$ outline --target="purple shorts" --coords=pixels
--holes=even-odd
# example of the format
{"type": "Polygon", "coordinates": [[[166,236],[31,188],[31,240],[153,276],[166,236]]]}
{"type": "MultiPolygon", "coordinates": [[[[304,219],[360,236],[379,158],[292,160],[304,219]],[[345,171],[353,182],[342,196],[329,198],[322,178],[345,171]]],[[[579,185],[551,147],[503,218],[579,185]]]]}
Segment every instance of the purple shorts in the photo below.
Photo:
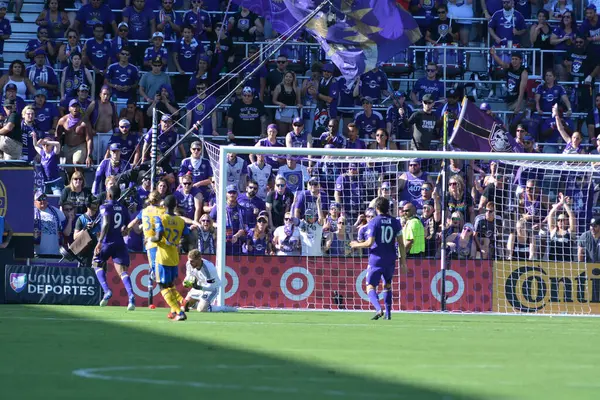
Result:
{"type": "Polygon", "coordinates": [[[104,243],[99,254],[94,257],[94,263],[103,264],[107,262],[112,257],[113,262],[120,265],[128,267],[130,264],[130,259],[128,250],[125,244],[110,244],[104,243]]]}
{"type": "Polygon", "coordinates": [[[374,287],[378,286],[383,276],[384,284],[391,284],[395,271],[395,266],[391,268],[376,267],[368,266],[367,270],[366,281],[367,285],[370,285],[374,287]]]}

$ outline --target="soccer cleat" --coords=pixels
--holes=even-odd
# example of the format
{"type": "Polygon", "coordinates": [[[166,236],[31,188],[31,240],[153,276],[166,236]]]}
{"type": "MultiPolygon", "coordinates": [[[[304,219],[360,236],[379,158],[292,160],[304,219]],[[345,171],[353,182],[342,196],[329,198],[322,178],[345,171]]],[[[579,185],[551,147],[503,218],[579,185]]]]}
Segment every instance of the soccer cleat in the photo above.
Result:
{"type": "Polygon", "coordinates": [[[130,296],[129,301],[127,308],[128,311],[134,311],[135,309],[135,298],[130,296]]]}
{"type": "Polygon", "coordinates": [[[384,318],[384,320],[391,320],[391,313],[385,313],[384,318]]]}
{"type": "Polygon", "coordinates": [[[169,312],[167,316],[169,320],[170,319],[173,320],[177,315],[177,313],[173,312],[169,312]]]}
{"type": "Polygon", "coordinates": [[[184,321],[188,318],[187,317],[185,313],[186,312],[180,311],[175,317],[173,320],[176,321],[184,321]]]}
{"type": "Polygon", "coordinates": [[[383,317],[384,315],[384,311],[382,310],[378,312],[370,319],[375,320],[377,320],[383,317]]]}
{"type": "Polygon", "coordinates": [[[103,297],[99,304],[101,307],[105,307],[108,303],[109,299],[112,297],[112,293],[110,290],[106,292],[103,297]]]}
{"type": "Polygon", "coordinates": [[[181,311],[186,312],[190,311],[189,310],[188,301],[188,299],[183,299],[180,304],[180,307],[181,311]]]}

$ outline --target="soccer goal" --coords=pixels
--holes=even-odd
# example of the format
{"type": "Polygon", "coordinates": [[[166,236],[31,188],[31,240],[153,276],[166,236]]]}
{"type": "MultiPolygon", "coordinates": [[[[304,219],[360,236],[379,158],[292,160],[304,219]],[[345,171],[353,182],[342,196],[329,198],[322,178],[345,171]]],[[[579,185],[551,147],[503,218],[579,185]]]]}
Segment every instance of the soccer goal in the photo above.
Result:
{"type": "MultiPolygon", "coordinates": [[[[598,179],[594,165],[600,161],[600,156],[426,151],[400,151],[220,146],[205,142],[205,149],[214,171],[218,209],[216,223],[218,236],[215,263],[227,287],[218,303],[242,307],[288,308],[331,310],[371,310],[364,283],[369,252],[350,249],[349,241],[361,239],[370,218],[376,212],[371,207],[378,196],[389,198],[391,215],[401,220],[405,242],[410,242],[407,273],[397,273],[393,283],[393,310],[522,313],[600,313],[600,265],[593,264],[591,257],[600,257],[600,248],[578,246],[580,236],[593,229],[590,224],[595,211],[594,179],[598,179]],[[255,236],[232,246],[231,215],[230,209],[233,184],[243,204],[251,194],[243,193],[245,186],[257,186],[262,197],[271,191],[269,221],[268,248],[257,251],[252,245],[255,236]],[[238,185],[239,168],[250,156],[259,163],[259,170],[271,169],[263,174],[253,173],[247,185],[238,185]],[[284,202],[290,190],[295,200],[284,202]],[[445,186],[441,177],[446,172],[445,186]]],[[[253,205],[243,219],[253,225],[263,214],[253,205]]]]}

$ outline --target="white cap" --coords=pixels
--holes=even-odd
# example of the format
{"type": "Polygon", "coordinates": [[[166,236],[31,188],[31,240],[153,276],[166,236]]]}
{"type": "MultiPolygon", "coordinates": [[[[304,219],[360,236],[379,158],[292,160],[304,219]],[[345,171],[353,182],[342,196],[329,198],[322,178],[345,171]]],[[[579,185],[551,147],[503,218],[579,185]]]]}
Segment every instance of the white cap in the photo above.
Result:
{"type": "Polygon", "coordinates": [[[164,36],[162,32],[156,32],[152,35],[152,39],[159,37],[163,39],[164,39],[164,36]]]}
{"type": "Polygon", "coordinates": [[[124,27],[129,28],[128,23],[124,22],[120,22],[122,23],[119,23],[118,28],[124,27]]]}

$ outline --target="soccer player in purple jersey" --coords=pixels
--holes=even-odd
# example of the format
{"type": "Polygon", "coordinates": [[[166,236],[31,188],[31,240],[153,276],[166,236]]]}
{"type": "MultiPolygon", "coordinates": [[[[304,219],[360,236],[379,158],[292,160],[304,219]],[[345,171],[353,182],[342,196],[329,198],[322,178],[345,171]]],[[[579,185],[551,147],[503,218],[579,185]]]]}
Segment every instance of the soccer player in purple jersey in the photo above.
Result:
{"type": "Polygon", "coordinates": [[[406,253],[402,238],[402,231],[399,221],[390,215],[390,205],[389,200],[383,197],[378,197],[375,202],[375,208],[377,216],[370,221],[366,229],[366,240],[362,242],[354,241],[350,242],[349,246],[356,249],[369,248],[369,256],[366,280],[368,297],[376,310],[376,315],[371,319],[376,320],[382,318],[391,319],[392,295],[392,281],[395,273],[396,261],[396,241],[398,244],[400,267],[402,273],[407,272],[406,259],[406,253]],[[385,314],[382,310],[376,289],[383,276],[384,282],[384,292],[385,314]]]}
{"type": "Polygon", "coordinates": [[[114,265],[122,280],[129,297],[128,311],[135,311],[135,299],[130,278],[127,272],[130,262],[128,250],[123,238],[128,232],[127,226],[130,221],[128,209],[117,201],[121,194],[120,188],[116,185],[109,188],[107,192],[107,200],[105,204],[100,207],[100,213],[102,220],[102,226],[95,251],[92,265],[103,289],[104,295],[99,306],[107,306],[108,300],[112,297],[112,293],[106,281],[106,264],[109,258],[112,258],[114,265]]]}

